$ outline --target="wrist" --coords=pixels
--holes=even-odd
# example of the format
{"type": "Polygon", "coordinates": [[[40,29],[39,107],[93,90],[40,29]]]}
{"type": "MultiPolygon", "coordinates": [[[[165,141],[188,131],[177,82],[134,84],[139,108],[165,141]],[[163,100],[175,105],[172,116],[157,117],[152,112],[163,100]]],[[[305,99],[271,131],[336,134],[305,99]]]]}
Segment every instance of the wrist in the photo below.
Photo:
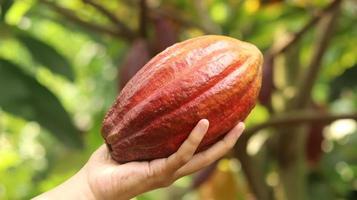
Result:
{"type": "Polygon", "coordinates": [[[68,200],[72,199],[81,200],[96,200],[96,198],[91,188],[88,183],[86,173],[84,169],[82,169],[74,175],[69,179],[63,183],[47,192],[40,195],[34,198],[35,200],[50,199],[59,200],[64,199],[68,200]]]}
{"type": "Polygon", "coordinates": [[[76,188],[78,184],[78,186],[79,190],[76,193],[76,199],[92,200],[96,200],[97,199],[88,181],[87,173],[83,167],[78,173],[73,176],[73,183],[69,184],[69,188],[73,187],[76,188]]]}

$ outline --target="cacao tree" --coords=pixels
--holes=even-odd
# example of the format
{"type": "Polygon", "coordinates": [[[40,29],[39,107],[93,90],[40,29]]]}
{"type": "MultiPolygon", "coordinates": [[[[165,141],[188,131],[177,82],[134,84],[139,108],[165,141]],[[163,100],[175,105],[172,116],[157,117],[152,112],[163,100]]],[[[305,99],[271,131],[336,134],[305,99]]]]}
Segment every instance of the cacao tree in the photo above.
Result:
{"type": "Polygon", "coordinates": [[[246,130],[231,153],[205,170],[191,177],[184,177],[169,188],[144,194],[136,199],[180,199],[184,198],[201,199],[356,199],[356,190],[357,98],[356,11],[357,3],[352,0],[325,0],[317,1],[209,0],[176,0],[170,1],[156,0],[110,1],[88,0],[0,0],[0,199],[28,199],[57,185],[80,168],[93,150],[104,142],[99,133],[104,114],[128,80],[154,56],[172,44],[194,37],[210,34],[221,34],[255,44],[264,54],[263,79],[259,102],[246,120],[246,130]]]}

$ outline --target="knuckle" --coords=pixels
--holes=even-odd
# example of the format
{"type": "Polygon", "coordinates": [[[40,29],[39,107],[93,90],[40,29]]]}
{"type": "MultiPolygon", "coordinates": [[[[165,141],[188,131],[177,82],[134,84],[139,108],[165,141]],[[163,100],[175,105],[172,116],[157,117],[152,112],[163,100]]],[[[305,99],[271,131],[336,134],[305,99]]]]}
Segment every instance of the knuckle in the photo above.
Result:
{"type": "Polygon", "coordinates": [[[185,154],[184,154],[180,156],[179,157],[179,163],[182,165],[186,163],[191,159],[191,155],[187,153],[185,154]]]}
{"type": "Polygon", "coordinates": [[[229,140],[231,141],[227,141],[227,145],[228,149],[231,149],[233,146],[234,148],[235,142],[234,140],[229,140]]]}
{"type": "Polygon", "coordinates": [[[207,164],[211,163],[213,158],[210,156],[206,154],[205,153],[202,157],[202,162],[206,164],[207,164]]]}
{"type": "Polygon", "coordinates": [[[198,145],[196,144],[199,142],[195,141],[198,139],[192,138],[191,138],[187,140],[187,144],[188,148],[193,148],[198,145]]]}
{"type": "Polygon", "coordinates": [[[156,172],[155,171],[150,164],[149,164],[147,168],[147,173],[146,171],[147,177],[148,178],[150,178],[148,179],[155,177],[156,172]]]}
{"type": "Polygon", "coordinates": [[[191,140],[190,139],[191,144],[195,146],[200,143],[201,139],[199,136],[195,135],[194,135],[191,140]]]}
{"type": "Polygon", "coordinates": [[[231,143],[233,142],[227,139],[225,139],[224,141],[223,139],[224,147],[224,148],[228,148],[232,146],[233,143],[231,143]]]}

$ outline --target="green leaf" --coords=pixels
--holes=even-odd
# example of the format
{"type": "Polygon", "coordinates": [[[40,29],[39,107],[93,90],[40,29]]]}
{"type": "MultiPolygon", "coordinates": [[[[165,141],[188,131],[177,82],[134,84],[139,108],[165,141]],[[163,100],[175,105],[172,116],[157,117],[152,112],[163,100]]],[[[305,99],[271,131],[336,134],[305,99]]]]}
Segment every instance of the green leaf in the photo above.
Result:
{"type": "Polygon", "coordinates": [[[1,0],[0,3],[0,21],[4,21],[5,19],[6,14],[7,12],[14,2],[13,0],[1,0]]]}
{"type": "Polygon", "coordinates": [[[5,111],[29,120],[37,121],[42,126],[47,129],[59,140],[66,145],[72,147],[82,147],[82,140],[77,129],[72,122],[68,114],[55,95],[33,78],[22,71],[19,66],[6,60],[0,58],[0,107],[5,111]]]}
{"type": "Polygon", "coordinates": [[[20,33],[16,34],[19,40],[28,50],[36,61],[46,67],[54,73],[57,73],[62,75],[66,77],[70,80],[73,81],[74,79],[74,75],[70,64],[68,60],[55,49],[51,46],[44,42],[34,37],[22,32],[23,33],[20,33]]]}

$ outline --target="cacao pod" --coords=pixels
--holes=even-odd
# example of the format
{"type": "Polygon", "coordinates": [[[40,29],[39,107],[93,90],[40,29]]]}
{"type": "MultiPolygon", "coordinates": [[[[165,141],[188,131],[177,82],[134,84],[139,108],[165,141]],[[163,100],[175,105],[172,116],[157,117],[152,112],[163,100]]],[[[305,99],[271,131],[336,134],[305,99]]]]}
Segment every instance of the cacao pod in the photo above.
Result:
{"type": "Polygon", "coordinates": [[[178,23],[176,23],[172,20],[166,17],[160,16],[158,16],[158,17],[154,19],[154,27],[155,33],[154,46],[155,52],[160,52],[177,42],[179,37],[179,28],[178,23]]]}
{"type": "Polygon", "coordinates": [[[143,39],[139,38],[134,41],[131,47],[128,52],[124,58],[120,68],[118,76],[120,80],[118,85],[119,91],[125,86],[125,85],[136,73],[138,71],[150,60],[150,53],[149,48],[147,42],[143,39]]]}
{"type": "MultiPolygon", "coordinates": [[[[323,136],[323,130],[327,124],[326,122],[317,122],[315,123],[311,123],[308,128],[305,149],[305,154],[307,161],[308,164],[311,169],[313,169],[319,166],[319,164],[318,166],[320,160],[323,155],[322,146],[321,148],[324,137],[323,136]]],[[[318,103],[313,101],[311,105],[311,110],[313,110],[316,112],[327,114],[327,109],[325,105],[318,103]]]]}
{"type": "Polygon", "coordinates": [[[271,101],[272,95],[275,89],[276,89],[274,83],[273,79],[274,71],[274,64],[275,60],[273,56],[269,55],[267,55],[266,57],[265,55],[263,67],[262,87],[258,98],[261,104],[269,108],[270,106],[271,108],[271,101]]]}
{"type": "Polygon", "coordinates": [[[168,48],[151,59],[125,86],[104,118],[102,129],[102,134],[114,160],[121,162],[151,160],[166,157],[175,152],[187,137],[198,121],[204,118],[210,121],[209,129],[199,146],[197,152],[204,150],[220,139],[234,126],[240,121],[244,120],[254,106],[260,89],[262,76],[262,54],[254,45],[225,36],[209,35],[187,40],[176,44],[168,48]]]}

